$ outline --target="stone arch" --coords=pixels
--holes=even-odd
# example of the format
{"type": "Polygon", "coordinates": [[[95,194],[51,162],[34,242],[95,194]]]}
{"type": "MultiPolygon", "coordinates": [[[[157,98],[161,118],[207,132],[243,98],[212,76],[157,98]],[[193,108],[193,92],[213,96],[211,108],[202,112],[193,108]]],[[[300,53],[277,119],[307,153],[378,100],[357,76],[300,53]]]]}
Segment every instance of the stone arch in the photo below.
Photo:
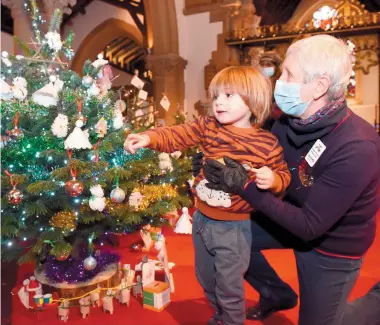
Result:
{"type": "Polygon", "coordinates": [[[77,50],[71,65],[71,69],[80,73],[85,61],[88,59],[94,60],[97,54],[99,53],[109,44],[110,40],[114,39],[120,36],[126,36],[133,40],[138,44],[142,46],[143,44],[143,37],[138,28],[119,19],[112,18],[103,22],[93,29],[84,39],[77,50]]]}
{"type": "Polygon", "coordinates": [[[119,36],[127,36],[136,41],[136,43],[142,46],[152,48],[152,54],[147,56],[147,65],[153,74],[153,80],[154,96],[159,116],[168,123],[173,123],[174,119],[177,103],[182,107],[184,102],[184,70],[187,62],[179,56],[179,49],[178,30],[175,4],[175,0],[144,0],[145,15],[147,30],[147,37],[145,41],[140,32],[136,27],[118,19],[110,19],[102,23],[87,35],[77,51],[72,63],[72,69],[80,72],[86,59],[95,59],[97,53],[104,49],[110,39],[114,39],[119,36]],[[162,93],[166,95],[171,103],[170,109],[167,112],[160,108],[159,103],[162,97],[162,93]],[[90,52],[94,57],[89,57],[90,52]]]}

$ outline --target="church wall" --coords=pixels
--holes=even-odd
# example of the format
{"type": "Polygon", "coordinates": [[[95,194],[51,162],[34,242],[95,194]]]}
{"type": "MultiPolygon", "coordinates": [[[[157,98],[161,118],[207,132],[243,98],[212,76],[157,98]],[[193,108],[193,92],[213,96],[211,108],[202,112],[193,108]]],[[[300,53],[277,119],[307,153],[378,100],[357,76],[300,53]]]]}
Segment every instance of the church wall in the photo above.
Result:
{"type": "Polygon", "coordinates": [[[190,15],[186,17],[183,13],[184,5],[185,0],[175,0],[179,38],[179,55],[188,61],[185,71],[185,109],[188,113],[189,120],[193,115],[197,113],[193,105],[200,100],[206,100],[206,93],[204,83],[204,68],[208,63],[211,57],[211,53],[217,49],[217,35],[222,33],[222,22],[218,22],[210,23],[210,14],[209,12],[190,15]]]}

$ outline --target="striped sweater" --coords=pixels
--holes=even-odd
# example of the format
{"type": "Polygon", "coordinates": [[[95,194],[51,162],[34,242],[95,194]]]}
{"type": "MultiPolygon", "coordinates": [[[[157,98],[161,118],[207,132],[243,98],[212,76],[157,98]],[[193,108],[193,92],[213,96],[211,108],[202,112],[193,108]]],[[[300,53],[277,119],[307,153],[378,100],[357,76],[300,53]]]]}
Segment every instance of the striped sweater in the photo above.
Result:
{"type": "MultiPolygon", "coordinates": [[[[204,158],[219,159],[226,156],[254,168],[266,166],[274,171],[275,179],[271,191],[279,195],[284,192],[290,182],[290,173],[286,163],[283,159],[283,151],[276,137],[269,132],[256,127],[248,128],[240,128],[230,125],[222,125],[212,116],[202,116],[187,124],[154,129],[145,132],[150,138],[149,148],[160,151],[170,153],[199,145],[199,149],[204,153],[204,158]]],[[[243,220],[248,219],[253,208],[239,196],[208,189],[205,185],[206,181],[202,172],[194,179],[193,192],[196,197],[196,207],[204,214],[211,218],[221,220],[243,220]]],[[[250,172],[250,176],[254,179],[254,174],[250,172]]]]}

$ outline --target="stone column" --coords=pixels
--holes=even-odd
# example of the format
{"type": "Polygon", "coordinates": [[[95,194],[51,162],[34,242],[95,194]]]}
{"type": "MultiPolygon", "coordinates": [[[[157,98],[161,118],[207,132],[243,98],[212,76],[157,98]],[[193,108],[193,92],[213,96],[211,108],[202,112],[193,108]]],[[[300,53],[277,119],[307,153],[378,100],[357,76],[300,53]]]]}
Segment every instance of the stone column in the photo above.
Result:
{"type": "Polygon", "coordinates": [[[155,105],[156,103],[156,108],[159,112],[159,118],[164,119],[167,125],[170,125],[174,123],[177,104],[183,107],[184,101],[184,91],[185,87],[184,80],[184,70],[188,61],[185,60],[177,54],[165,54],[161,55],[147,55],[147,68],[152,71],[153,78],[155,105]],[[167,96],[171,104],[169,109],[167,112],[161,107],[160,102],[164,94],[167,96]]]}
{"type": "MultiPolygon", "coordinates": [[[[29,14],[24,5],[26,0],[2,0],[2,4],[8,7],[11,11],[12,17],[14,21],[14,35],[18,37],[22,41],[26,43],[30,43],[34,37],[34,33],[32,28],[31,21],[29,14]]],[[[64,13],[71,13],[70,6],[74,6],[77,0],[42,0],[38,1],[39,9],[42,16],[49,22],[51,16],[55,9],[58,8],[62,9],[64,13]]],[[[15,42],[14,46],[15,48],[15,54],[20,53],[20,49],[15,42]]],[[[46,30],[48,26],[47,22],[46,30]]]]}
{"type": "MultiPolygon", "coordinates": [[[[32,29],[31,22],[29,15],[24,6],[25,0],[2,0],[2,4],[6,6],[11,10],[11,14],[14,21],[14,35],[24,42],[27,43],[31,42],[34,37],[34,34],[32,29]]],[[[14,53],[16,54],[20,53],[20,49],[15,41],[14,46],[14,53]]]]}

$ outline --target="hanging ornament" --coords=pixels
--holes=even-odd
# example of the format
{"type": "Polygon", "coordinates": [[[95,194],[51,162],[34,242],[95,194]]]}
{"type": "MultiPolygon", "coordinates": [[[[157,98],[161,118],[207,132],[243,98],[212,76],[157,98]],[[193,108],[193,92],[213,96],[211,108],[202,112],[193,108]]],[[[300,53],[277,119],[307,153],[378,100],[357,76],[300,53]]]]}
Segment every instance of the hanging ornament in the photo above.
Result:
{"type": "Polygon", "coordinates": [[[99,68],[107,64],[108,64],[108,60],[105,60],[103,54],[100,53],[99,55],[98,53],[97,60],[95,60],[92,64],[95,68],[99,68]]]}
{"type": "Polygon", "coordinates": [[[158,155],[159,161],[159,168],[160,168],[162,173],[166,173],[167,171],[171,172],[173,171],[173,167],[170,155],[167,153],[162,153],[158,155]]]}
{"type": "Polygon", "coordinates": [[[97,83],[93,83],[89,89],[87,91],[87,95],[91,97],[91,96],[93,97],[97,97],[100,93],[100,88],[95,84],[97,83]]]}
{"type": "Polygon", "coordinates": [[[67,136],[68,130],[68,118],[66,115],[62,114],[58,114],[58,115],[55,119],[51,127],[52,133],[59,138],[63,138],[67,136]]]}
{"type": "Polygon", "coordinates": [[[17,77],[13,79],[13,85],[12,87],[13,97],[21,101],[22,101],[26,98],[28,93],[27,88],[27,82],[25,78],[21,77],[17,77]]]}
{"type": "Polygon", "coordinates": [[[126,196],[124,191],[120,188],[119,187],[119,178],[117,174],[116,176],[116,187],[115,189],[111,191],[110,196],[112,202],[116,203],[120,203],[124,201],[125,197],[126,196]]]}
{"type": "MultiPolygon", "coordinates": [[[[78,197],[83,192],[84,188],[83,183],[80,183],[82,182],[76,180],[76,178],[77,174],[75,169],[71,168],[70,169],[70,173],[72,177],[72,180],[67,181],[65,184],[65,189],[66,193],[72,197],[78,197]]],[[[70,149],[68,152],[68,157],[71,158],[72,152],[70,149]]]]}
{"type": "Polygon", "coordinates": [[[97,262],[95,258],[91,256],[90,256],[86,258],[83,263],[84,267],[87,271],[91,271],[95,269],[97,265],[97,262]]]}
{"type": "Polygon", "coordinates": [[[112,85],[112,80],[114,80],[115,79],[113,75],[112,69],[109,65],[105,65],[99,72],[98,76],[97,85],[100,90],[100,95],[103,96],[107,95],[108,91],[111,89],[112,85]]]}
{"type": "Polygon", "coordinates": [[[16,140],[22,136],[23,136],[23,134],[22,130],[18,128],[19,114],[19,112],[18,111],[15,115],[14,120],[14,129],[10,130],[7,130],[6,134],[7,133],[11,140],[16,140]]]}
{"type": "Polygon", "coordinates": [[[12,64],[10,60],[8,58],[9,55],[7,51],[3,51],[1,54],[1,59],[5,66],[10,67],[12,66],[12,64]]]}
{"type": "Polygon", "coordinates": [[[91,76],[87,75],[83,77],[82,80],[82,85],[88,88],[92,85],[94,80],[93,79],[91,76]]]}
{"type": "Polygon", "coordinates": [[[118,99],[115,103],[115,109],[121,112],[124,112],[126,108],[126,104],[125,101],[121,100],[123,99],[118,99]]]}
{"type": "Polygon", "coordinates": [[[12,99],[13,97],[13,93],[10,86],[9,86],[7,82],[6,82],[2,79],[0,79],[0,100],[8,101],[12,99]]]}
{"type": "Polygon", "coordinates": [[[107,123],[104,118],[103,116],[97,123],[95,126],[95,131],[98,135],[98,138],[104,138],[104,137],[107,133],[107,123]]]}
{"type": "Polygon", "coordinates": [[[21,191],[19,190],[14,186],[12,190],[7,194],[8,202],[11,204],[17,205],[17,204],[21,203],[22,199],[23,199],[23,195],[21,191]]]}
{"type": "Polygon", "coordinates": [[[124,123],[124,118],[120,110],[114,110],[113,115],[113,128],[116,130],[121,129],[124,123]]]}
{"type": "Polygon", "coordinates": [[[60,228],[66,231],[70,231],[74,229],[76,229],[76,217],[74,212],[70,211],[62,211],[58,212],[53,216],[49,222],[51,226],[56,228],[60,228]]]}
{"type": "Polygon", "coordinates": [[[50,31],[45,34],[45,38],[49,48],[54,51],[57,52],[60,50],[61,50],[63,44],[61,39],[61,35],[55,31],[50,31]]]}
{"type": "Polygon", "coordinates": [[[136,210],[138,210],[142,204],[143,198],[144,198],[142,194],[138,191],[133,191],[129,198],[129,205],[135,209],[136,210]]]}
{"type": "Polygon", "coordinates": [[[118,187],[111,191],[110,196],[112,202],[116,203],[120,203],[124,201],[125,197],[126,196],[124,191],[120,188],[118,187]]]}
{"type": "MultiPolygon", "coordinates": [[[[78,119],[75,124],[76,126],[73,131],[66,139],[64,143],[65,147],[65,149],[90,149],[93,147],[92,146],[88,139],[89,135],[88,130],[83,131],[81,128],[84,124],[83,119],[78,119]]],[[[77,100],[78,108],[79,115],[82,116],[81,112],[82,108],[82,101],[78,100],[77,100]]]]}
{"type": "Polygon", "coordinates": [[[84,189],[83,183],[82,183],[79,181],[74,177],[73,176],[72,180],[67,181],[65,184],[65,189],[66,193],[72,197],[77,197],[82,194],[82,193],[84,189]]]}
{"type": "Polygon", "coordinates": [[[33,93],[32,97],[33,101],[37,104],[45,107],[56,106],[58,102],[58,93],[62,90],[64,83],[60,79],[53,75],[49,77],[50,82],[46,85],[44,86],[40,89],[33,93]]]}
{"type": "Polygon", "coordinates": [[[5,174],[9,177],[9,181],[11,185],[13,188],[7,195],[8,202],[11,204],[17,205],[22,202],[23,197],[23,193],[19,190],[16,188],[17,182],[17,181],[13,179],[13,176],[9,171],[5,170],[5,174]]]}
{"type": "Polygon", "coordinates": [[[90,190],[90,191],[92,195],[91,199],[89,201],[89,205],[92,210],[99,211],[103,211],[105,207],[105,201],[104,192],[100,185],[98,184],[96,185],[91,187],[90,190]]]}
{"type": "Polygon", "coordinates": [[[69,253],[62,253],[62,254],[55,256],[55,259],[58,261],[63,261],[67,260],[68,256],[69,258],[69,253]]]}

